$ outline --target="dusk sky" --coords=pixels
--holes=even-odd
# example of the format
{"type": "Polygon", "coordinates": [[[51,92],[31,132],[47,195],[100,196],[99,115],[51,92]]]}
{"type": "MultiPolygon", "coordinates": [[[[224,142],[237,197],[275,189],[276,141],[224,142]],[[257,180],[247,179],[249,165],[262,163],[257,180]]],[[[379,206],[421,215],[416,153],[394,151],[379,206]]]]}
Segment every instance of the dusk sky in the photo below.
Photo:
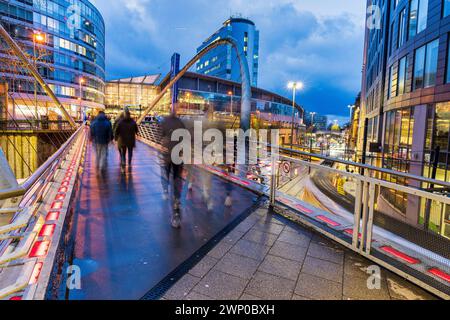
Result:
{"type": "Polygon", "coordinates": [[[240,14],[254,21],[260,32],[260,54],[259,87],[272,91],[291,98],[291,94],[286,85],[289,80],[302,80],[305,84],[305,89],[298,96],[299,102],[309,111],[316,111],[322,114],[348,116],[348,105],[353,103],[356,95],[360,92],[363,49],[365,14],[365,1],[358,0],[172,0],[92,0],[104,17],[107,29],[106,40],[107,78],[111,79],[155,73],[167,73],[170,67],[170,57],[175,51],[182,55],[182,63],[186,63],[196,52],[196,48],[208,37],[217,30],[230,15],[240,14]]]}

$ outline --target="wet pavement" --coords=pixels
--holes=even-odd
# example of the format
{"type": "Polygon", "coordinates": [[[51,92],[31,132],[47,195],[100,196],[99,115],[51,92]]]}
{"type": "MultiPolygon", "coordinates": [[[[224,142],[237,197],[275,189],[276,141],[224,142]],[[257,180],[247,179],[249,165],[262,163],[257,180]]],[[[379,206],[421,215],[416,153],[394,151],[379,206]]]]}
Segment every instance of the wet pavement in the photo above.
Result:
{"type": "Polygon", "coordinates": [[[255,203],[256,198],[255,194],[233,185],[233,206],[227,209],[223,204],[225,200],[225,182],[213,176],[212,190],[214,210],[209,213],[203,200],[198,178],[191,193],[185,187],[182,205],[182,229],[176,230],[170,226],[171,210],[170,204],[162,199],[162,189],[160,181],[160,169],[157,152],[144,144],[138,142],[132,171],[125,174],[120,174],[119,156],[114,146],[110,146],[107,173],[99,176],[95,169],[95,156],[92,146],[88,147],[80,197],[75,215],[75,240],[74,265],[81,267],[81,290],[71,290],[69,299],[139,299],[226,226],[255,203]]]}
{"type": "Polygon", "coordinates": [[[422,289],[381,267],[381,277],[379,283],[374,283],[367,269],[377,265],[342,246],[282,217],[272,214],[264,207],[255,212],[240,224],[165,294],[163,299],[168,300],[325,300],[431,300],[436,298],[422,289]]]}

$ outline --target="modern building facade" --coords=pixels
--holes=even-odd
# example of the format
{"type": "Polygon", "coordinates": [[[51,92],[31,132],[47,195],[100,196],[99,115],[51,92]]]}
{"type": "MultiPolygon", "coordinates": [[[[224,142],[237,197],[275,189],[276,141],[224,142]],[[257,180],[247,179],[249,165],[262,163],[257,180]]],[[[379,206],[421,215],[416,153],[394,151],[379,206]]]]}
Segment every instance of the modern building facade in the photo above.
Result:
{"type": "MultiPolygon", "coordinates": [[[[160,91],[159,82],[161,76],[159,73],[154,75],[150,75],[107,81],[105,88],[105,98],[106,112],[110,115],[114,116],[121,112],[126,106],[130,111],[135,117],[139,117],[142,113],[158,95],[160,91]]],[[[166,110],[164,109],[160,110],[158,109],[154,112],[161,112],[166,110]]]]}
{"type": "MultiPolygon", "coordinates": [[[[366,31],[360,117],[360,128],[358,150],[362,152],[363,141],[368,140],[367,153],[372,164],[403,172],[450,181],[449,161],[450,139],[450,47],[450,0],[369,0],[367,4],[378,6],[382,14],[379,27],[367,28],[366,31]],[[435,177],[432,173],[432,163],[435,158],[439,160],[435,177]],[[369,153],[376,150],[377,142],[380,147],[379,152],[369,153]],[[363,134],[367,129],[367,135],[363,134]]],[[[383,210],[396,218],[415,226],[424,227],[426,210],[424,205],[401,193],[385,189],[380,194],[385,204],[383,210]]],[[[431,208],[431,222],[426,228],[444,236],[450,237],[450,209],[434,203],[431,208]]],[[[383,175],[384,179],[397,183],[423,187],[405,179],[383,175]]]]}
{"type": "MultiPolygon", "coordinates": [[[[256,28],[255,24],[250,20],[238,17],[231,17],[224,22],[222,27],[204,42],[197,50],[199,52],[213,42],[221,38],[232,37],[237,41],[239,48],[246,55],[250,73],[252,86],[257,87],[258,83],[259,55],[259,32],[256,28]]],[[[240,67],[236,51],[232,48],[231,44],[226,46],[221,46],[211,51],[197,62],[196,72],[202,74],[216,77],[237,82],[241,82],[240,67]]]]}
{"type": "MultiPolygon", "coordinates": [[[[178,88],[177,113],[183,116],[192,116],[203,115],[207,112],[211,112],[216,119],[226,123],[231,127],[238,128],[240,123],[239,119],[241,102],[241,83],[230,81],[215,77],[188,72],[178,81],[178,88]]],[[[140,77],[108,81],[106,87],[106,112],[113,118],[119,114],[124,107],[129,107],[134,116],[138,116],[149,106],[152,101],[170,81],[170,75],[158,80],[159,74],[140,77]]],[[[279,128],[281,142],[286,144],[290,143],[291,135],[293,104],[291,100],[262,89],[252,88],[251,117],[253,128],[279,128]]],[[[294,142],[299,140],[305,127],[302,123],[304,110],[300,105],[296,105],[294,113],[294,142]]],[[[168,114],[171,107],[171,90],[166,95],[151,112],[151,116],[168,114]]]]}
{"type": "MultiPolygon", "coordinates": [[[[0,0],[0,14],[1,22],[4,27],[34,63],[40,73],[72,116],[79,118],[90,109],[104,109],[105,63],[105,27],[103,19],[99,11],[87,0],[70,1],[66,0],[0,0]]],[[[1,73],[0,81],[7,84],[14,106],[10,105],[9,114],[17,119],[28,116],[32,118],[40,117],[55,118],[61,117],[59,111],[53,103],[43,92],[41,88],[37,86],[37,98],[35,94],[35,80],[28,74],[21,73],[15,69],[10,67],[11,58],[2,46],[2,55],[4,59],[0,60],[1,73]],[[37,106],[37,115],[29,110],[37,106]]]]}

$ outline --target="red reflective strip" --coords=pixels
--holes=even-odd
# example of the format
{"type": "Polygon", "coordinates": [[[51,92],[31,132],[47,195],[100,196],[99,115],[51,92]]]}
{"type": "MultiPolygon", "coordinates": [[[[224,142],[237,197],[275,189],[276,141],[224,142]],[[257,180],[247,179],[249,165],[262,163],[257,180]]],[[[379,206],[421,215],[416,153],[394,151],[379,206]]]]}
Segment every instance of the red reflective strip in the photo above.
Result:
{"type": "Polygon", "coordinates": [[[54,209],[58,210],[62,208],[63,202],[61,201],[55,201],[54,203],[53,201],[51,208],[54,209]]]}
{"type": "Polygon", "coordinates": [[[70,184],[70,182],[68,181],[63,181],[61,185],[65,187],[68,187],[70,184]]]}
{"type": "Polygon", "coordinates": [[[67,193],[68,191],[68,187],[61,187],[60,189],[59,187],[58,193],[67,193]]]}
{"type": "Polygon", "coordinates": [[[384,246],[380,248],[380,249],[402,260],[410,264],[416,264],[420,263],[420,260],[417,259],[409,256],[391,247],[387,246],[384,246]]]}
{"type": "Polygon", "coordinates": [[[37,242],[36,242],[31,250],[29,257],[32,258],[45,256],[46,255],[50,245],[50,241],[39,241],[37,242]]]}
{"type": "Polygon", "coordinates": [[[334,227],[335,227],[342,225],[337,222],[330,219],[325,216],[320,215],[322,216],[317,216],[316,218],[334,227]]]}
{"type": "Polygon", "coordinates": [[[40,234],[39,232],[39,237],[45,237],[43,236],[51,237],[54,233],[56,225],[54,224],[47,224],[49,225],[44,225],[41,229],[40,234]]]}
{"type": "Polygon", "coordinates": [[[441,270],[437,268],[433,268],[428,271],[428,272],[448,282],[450,282],[450,275],[441,270]]]}
{"type": "Polygon", "coordinates": [[[313,213],[313,211],[304,207],[300,205],[295,205],[295,208],[304,213],[311,214],[313,213]]]}
{"type": "Polygon", "coordinates": [[[13,297],[12,297],[8,300],[13,301],[21,301],[22,300],[22,296],[15,296],[13,297]]]}
{"type": "Polygon", "coordinates": [[[55,221],[59,219],[60,213],[59,211],[52,211],[47,214],[46,221],[55,221]]]}
{"type": "Polygon", "coordinates": [[[60,201],[64,200],[66,196],[65,194],[60,194],[56,196],[55,199],[55,200],[60,201]]]}
{"type": "Polygon", "coordinates": [[[234,177],[230,177],[231,180],[239,182],[247,186],[251,185],[250,184],[250,183],[241,179],[234,177]]]}
{"type": "MultiPolygon", "coordinates": [[[[344,230],[344,232],[351,236],[353,236],[353,229],[348,229],[344,230]]],[[[363,238],[362,237],[362,235],[360,232],[359,234],[359,239],[363,238]]]]}
{"type": "Polygon", "coordinates": [[[43,265],[43,263],[41,262],[39,263],[37,263],[34,267],[32,274],[30,278],[29,284],[31,285],[36,284],[39,278],[43,265]]]}

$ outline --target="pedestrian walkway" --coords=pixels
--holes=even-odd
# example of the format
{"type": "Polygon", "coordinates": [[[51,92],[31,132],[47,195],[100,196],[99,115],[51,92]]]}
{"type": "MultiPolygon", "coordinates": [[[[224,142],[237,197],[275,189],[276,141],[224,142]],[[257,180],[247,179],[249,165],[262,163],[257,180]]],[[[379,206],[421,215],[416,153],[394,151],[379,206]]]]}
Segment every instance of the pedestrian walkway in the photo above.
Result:
{"type": "Polygon", "coordinates": [[[191,256],[213,237],[254,204],[256,195],[237,186],[233,186],[233,206],[229,208],[224,207],[226,182],[216,177],[212,177],[213,212],[208,212],[201,195],[201,187],[197,181],[192,192],[187,192],[186,184],[182,201],[182,228],[178,230],[173,229],[170,223],[172,210],[168,201],[164,201],[160,178],[161,174],[157,151],[140,142],[135,150],[133,170],[121,175],[119,155],[115,147],[110,145],[107,172],[100,176],[95,169],[95,153],[91,145],[88,146],[85,169],[82,177],[80,193],[74,220],[74,235],[75,247],[73,264],[81,268],[81,290],[70,290],[68,299],[140,299],[172,271],[191,256]]]}
{"type": "Polygon", "coordinates": [[[372,263],[341,246],[320,236],[316,233],[276,215],[264,208],[256,211],[240,224],[164,295],[163,299],[168,300],[285,300],[366,300],[370,299],[381,300],[426,300],[435,298],[417,286],[382,268],[380,289],[369,290],[367,286],[368,274],[367,269],[372,263]]]}

